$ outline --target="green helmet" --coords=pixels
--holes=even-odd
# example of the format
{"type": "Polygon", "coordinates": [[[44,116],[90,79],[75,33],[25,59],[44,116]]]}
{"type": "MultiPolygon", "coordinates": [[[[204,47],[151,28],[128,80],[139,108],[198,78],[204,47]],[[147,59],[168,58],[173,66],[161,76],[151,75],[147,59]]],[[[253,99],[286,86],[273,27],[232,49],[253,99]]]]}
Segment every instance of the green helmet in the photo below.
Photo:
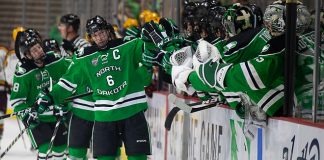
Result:
{"type": "Polygon", "coordinates": [[[235,3],[229,8],[225,11],[223,19],[223,24],[226,30],[226,31],[229,35],[231,37],[240,33],[241,32],[254,27],[253,26],[255,20],[253,16],[253,14],[250,8],[239,3],[235,3]]]}

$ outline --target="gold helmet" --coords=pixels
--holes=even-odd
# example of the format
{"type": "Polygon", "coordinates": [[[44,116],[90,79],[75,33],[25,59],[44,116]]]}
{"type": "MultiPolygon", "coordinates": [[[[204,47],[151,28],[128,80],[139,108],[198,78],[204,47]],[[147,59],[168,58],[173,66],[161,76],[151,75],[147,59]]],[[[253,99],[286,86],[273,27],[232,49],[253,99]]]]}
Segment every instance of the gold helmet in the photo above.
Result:
{"type": "Polygon", "coordinates": [[[128,18],[128,20],[127,18],[123,25],[123,28],[126,29],[130,28],[131,27],[138,27],[139,25],[138,21],[137,20],[132,18],[128,18]]]}
{"type": "Polygon", "coordinates": [[[149,22],[153,20],[154,22],[159,23],[160,18],[158,14],[155,12],[151,12],[151,13],[147,15],[144,19],[145,22],[149,22]]]}
{"type": "Polygon", "coordinates": [[[17,27],[13,29],[12,33],[12,37],[15,42],[18,32],[22,32],[25,31],[25,28],[20,26],[21,27],[17,27]]]}
{"type": "Polygon", "coordinates": [[[145,17],[147,17],[150,13],[151,15],[151,11],[147,10],[144,10],[140,13],[139,18],[141,21],[144,21],[145,17]]]}

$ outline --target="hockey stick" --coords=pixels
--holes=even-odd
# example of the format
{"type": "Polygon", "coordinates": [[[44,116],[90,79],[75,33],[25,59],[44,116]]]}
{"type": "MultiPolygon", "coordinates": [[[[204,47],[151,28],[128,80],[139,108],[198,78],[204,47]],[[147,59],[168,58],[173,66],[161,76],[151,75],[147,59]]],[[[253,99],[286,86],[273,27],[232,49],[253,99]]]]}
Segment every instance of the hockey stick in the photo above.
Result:
{"type": "Polygon", "coordinates": [[[48,159],[48,157],[52,150],[53,145],[57,132],[62,119],[62,115],[61,118],[60,116],[55,125],[55,126],[52,137],[51,138],[48,149],[46,154],[46,158],[44,159],[48,159]]]}
{"type": "MultiPolygon", "coordinates": [[[[65,101],[62,103],[67,103],[72,101],[73,100],[78,98],[87,96],[92,94],[94,92],[86,92],[88,93],[78,94],[80,95],[71,96],[63,100],[65,101]]],[[[32,108],[27,108],[25,109],[17,112],[13,112],[13,113],[0,116],[0,120],[14,116],[15,116],[27,111],[28,113],[31,109],[32,108]]]]}
{"type": "Polygon", "coordinates": [[[222,102],[214,101],[208,102],[210,103],[203,102],[199,102],[188,104],[185,103],[179,99],[173,94],[169,94],[168,98],[169,102],[176,105],[169,113],[166,118],[165,123],[165,125],[164,125],[167,130],[170,130],[173,120],[178,112],[181,110],[182,110],[187,113],[192,113],[196,112],[210,108],[214,107],[220,104],[224,104],[222,102]],[[194,107],[196,108],[193,108],[194,107]]]}
{"type": "Polygon", "coordinates": [[[2,159],[13,146],[24,133],[28,128],[26,128],[22,130],[17,136],[10,144],[0,156],[0,159],[2,159]]]}
{"type": "MultiPolygon", "coordinates": [[[[26,143],[23,135],[22,134],[22,139],[24,146],[25,149],[27,149],[26,143]]],[[[22,128],[20,123],[18,119],[16,119],[18,124],[19,130],[22,131],[22,128]]]]}

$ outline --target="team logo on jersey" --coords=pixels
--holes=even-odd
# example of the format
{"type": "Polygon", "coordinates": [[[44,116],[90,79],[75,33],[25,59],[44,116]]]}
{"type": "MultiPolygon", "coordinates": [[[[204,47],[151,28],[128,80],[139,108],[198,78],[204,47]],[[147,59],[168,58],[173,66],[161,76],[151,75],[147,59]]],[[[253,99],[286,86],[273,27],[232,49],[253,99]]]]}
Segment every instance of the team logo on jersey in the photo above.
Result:
{"type": "Polygon", "coordinates": [[[265,45],[262,49],[261,53],[263,53],[267,52],[270,47],[270,44],[266,44],[268,45],[265,45]]]}
{"type": "Polygon", "coordinates": [[[35,74],[36,81],[37,79],[38,81],[41,80],[41,75],[42,74],[39,73],[35,74]]]}
{"type": "Polygon", "coordinates": [[[17,65],[16,72],[20,74],[22,74],[26,73],[26,69],[23,68],[17,65]]]}
{"type": "Polygon", "coordinates": [[[94,58],[93,57],[92,61],[91,61],[93,66],[97,66],[98,62],[98,57],[94,58]]]}
{"type": "Polygon", "coordinates": [[[224,54],[227,54],[225,53],[232,49],[236,47],[237,43],[237,41],[234,41],[230,43],[225,46],[224,47],[224,54]]]}

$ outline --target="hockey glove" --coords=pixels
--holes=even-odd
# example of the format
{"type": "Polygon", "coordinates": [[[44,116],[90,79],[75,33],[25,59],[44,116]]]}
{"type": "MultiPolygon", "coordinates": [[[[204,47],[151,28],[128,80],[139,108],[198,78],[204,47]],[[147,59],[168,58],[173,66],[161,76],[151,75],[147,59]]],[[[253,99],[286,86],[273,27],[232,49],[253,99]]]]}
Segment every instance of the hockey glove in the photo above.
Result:
{"type": "Polygon", "coordinates": [[[77,50],[71,41],[69,41],[65,39],[63,39],[62,43],[62,47],[63,47],[65,51],[69,51],[73,53],[77,50]]]}
{"type": "Polygon", "coordinates": [[[209,86],[209,87],[214,88],[219,91],[221,91],[225,89],[224,81],[225,79],[226,74],[228,70],[232,65],[233,64],[226,64],[222,63],[219,61],[214,62],[212,58],[208,61],[204,63],[202,63],[198,61],[196,56],[193,57],[193,62],[194,68],[198,75],[200,80],[209,86]]]}
{"type": "Polygon", "coordinates": [[[158,24],[157,24],[152,21],[150,22],[145,23],[142,29],[142,34],[141,36],[144,41],[149,41],[154,43],[156,47],[161,48],[169,42],[170,42],[171,39],[169,38],[163,29],[159,28],[158,24]]]}
{"type": "Polygon", "coordinates": [[[126,30],[125,32],[126,36],[127,36],[135,38],[141,37],[140,36],[141,31],[136,27],[133,26],[127,29],[126,30]]]}
{"type": "Polygon", "coordinates": [[[67,107],[62,106],[58,105],[54,105],[53,110],[53,114],[54,116],[61,117],[67,114],[68,112],[67,107]]]}
{"type": "Polygon", "coordinates": [[[18,115],[22,121],[24,125],[30,129],[32,129],[38,126],[39,122],[40,123],[38,119],[38,114],[35,110],[31,109],[33,110],[27,110],[24,112],[22,112],[19,114],[18,115]]]}
{"type": "Polygon", "coordinates": [[[54,104],[52,96],[49,93],[48,89],[45,89],[39,93],[36,99],[37,108],[37,112],[41,114],[42,113],[43,113],[48,110],[49,110],[49,107],[54,104]]]}
{"type": "Polygon", "coordinates": [[[154,65],[155,66],[162,66],[162,60],[165,54],[165,51],[157,49],[155,50],[145,50],[143,54],[142,53],[143,63],[145,65],[150,66],[154,65]]]}
{"type": "Polygon", "coordinates": [[[175,23],[172,19],[166,18],[162,18],[159,20],[159,24],[165,29],[166,33],[169,37],[173,37],[178,36],[180,32],[178,27],[177,27],[175,23]]]}
{"type": "Polygon", "coordinates": [[[172,53],[168,52],[163,56],[162,62],[162,66],[166,73],[169,73],[167,74],[171,75],[172,66],[170,62],[170,58],[171,54],[172,53]]]}

